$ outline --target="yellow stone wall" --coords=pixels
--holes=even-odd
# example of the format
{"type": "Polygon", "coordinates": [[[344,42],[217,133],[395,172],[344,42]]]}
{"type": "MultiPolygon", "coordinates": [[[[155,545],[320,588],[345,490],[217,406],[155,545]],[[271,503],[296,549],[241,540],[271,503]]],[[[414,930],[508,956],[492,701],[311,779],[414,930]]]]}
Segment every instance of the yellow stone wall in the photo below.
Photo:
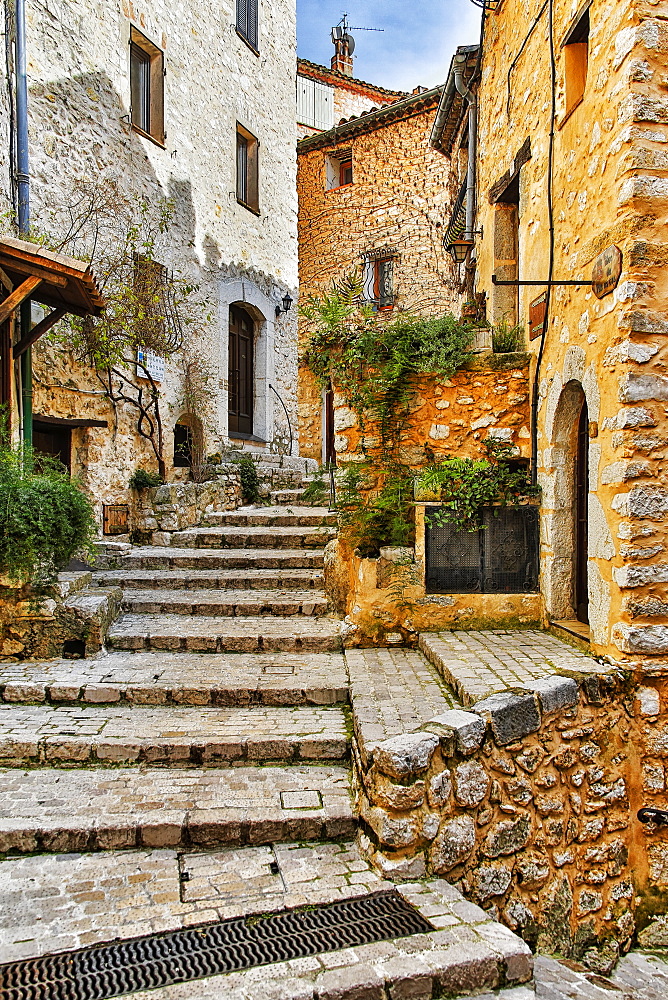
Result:
{"type": "MultiPolygon", "coordinates": [[[[543,488],[541,582],[548,614],[554,619],[572,617],[573,529],[575,426],[582,397],[588,405],[590,477],[589,510],[589,598],[593,651],[618,660],[652,664],[668,652],[668,614],[665,516],[668,509],[665,463],[667,379],[666,366],[668,230],[665,221],[668,204],[668,99],[666,95],[668,4],[665,0],[592,0],[590,10],[589,64],[584,98],[568,117],[565,113],[565,58],[562,46],[580,6],[576,0],[553,0],[553,32],[556,69],[556,115],[553,150],[554,279],[592,279],[592,267],[599,253],[613,243],[623,252],[623,272],[617,290],[599,301],[587,285],[554,287],[539,381],[538,472],[543,488]]],[[[477,228],[485,232],[478,245],[477,291],[488,291],[491,313],[497,319],[508,307],[508,289],[492,288],[492,273],[508,274],[507,206],[494,205],[489,192],[522,158],[522,148],[529,138],[532,153],[519,172],[519,263],[521,279],[547,279],[550,260],[550,215],[548,203],[551,103],[549,9],[541,0],[507,0],[487,16],[479,96],[480,116],[477,228]]],[[[542,288],[519,288],[518,319],[528,326],[529,305],[542,288]]],[[[540,339],[533,341],[532,381],[540,339]]]]}

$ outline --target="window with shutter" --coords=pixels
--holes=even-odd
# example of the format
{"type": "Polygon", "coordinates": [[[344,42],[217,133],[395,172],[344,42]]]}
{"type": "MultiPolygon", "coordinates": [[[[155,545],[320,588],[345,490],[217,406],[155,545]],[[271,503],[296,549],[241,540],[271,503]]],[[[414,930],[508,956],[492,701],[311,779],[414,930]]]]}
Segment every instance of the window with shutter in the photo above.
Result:
{"type": "Polygon", "coordinates": [[[258,51],[259,36],[258,25],[258,12],[259,0],[237,0],[236,9],[237,15],[236,26],[239,33],[255,51],[258,51]]]}
{"type": "Polygon", "coordinates": [[[132,128],[159,144],[164,146],[164,56],[162,51],[133,26],[131,26],[130,43],[130,117],[132,128]]]}
{"type": "Polygon", "coordinates": [[[237,123],[236,140],[236,160],[237,202],[259,215],[259,172],[258,139],[237,123]]]}

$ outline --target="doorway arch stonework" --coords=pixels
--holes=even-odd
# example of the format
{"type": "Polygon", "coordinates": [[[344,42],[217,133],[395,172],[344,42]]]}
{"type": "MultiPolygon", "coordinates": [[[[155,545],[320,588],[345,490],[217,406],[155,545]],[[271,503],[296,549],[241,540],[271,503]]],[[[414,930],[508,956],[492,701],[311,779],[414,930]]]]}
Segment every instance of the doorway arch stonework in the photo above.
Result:
{"type": "MultiPolygon", "coordinates": [[[[542,382],[543,410],[542,442],[543,448],[539,480],[542,489],[541,512],[541,585],[547,617],[554,620],[575,618],[575,549],[576,541],[575,508],[577,431],[583,404],[587,407],[589,424],[597,425],[600,412],[600,397],[594,366],[585,366],[585,351],[572,345],[567,352],[561,373],[555,372],[542,382]]],[[[596,438],[589,438],[587,573],[591,637],[594,643],[605,644],[609,641],[610,593],[597,564],[599,558],[610,560],[615,553],[615,548],[603,509],[597,495],[600,447],[596,438]]]]}

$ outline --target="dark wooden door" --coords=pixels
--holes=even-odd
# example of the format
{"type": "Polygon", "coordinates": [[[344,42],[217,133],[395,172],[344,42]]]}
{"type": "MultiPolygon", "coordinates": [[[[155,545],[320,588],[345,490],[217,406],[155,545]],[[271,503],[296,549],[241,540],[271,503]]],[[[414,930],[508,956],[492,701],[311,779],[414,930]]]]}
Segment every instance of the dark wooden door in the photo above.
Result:
{"type": "Polygon", "coordinates": [[[575,604],[577,619],[585,624],[589,622],[588,613],[588,504],[589,482],[589,450],[588,411],[586,402],[583,403],[578,424],[575,479],[575,604]]]}
{"type": "Polygon", "coordinates": [[[335,437],[334,424],[334,394],[330,384],[330,386],[325,393],[325,463],[328,467],[336,465],[335,437]]]}
{"type": "Polygon", "coordinates": [[[45,455],[60,461],[67,471],[71,473],[71,454],[72,450],[71,431],[69,427],[48,424],[36,419],[33,424],[33,448],[38,455],[45,455]]]}
{"type": "Polygon", "coordinates": [[[253,370],[254,334],[254,325],[252,319],[243,309],[234,306],[230,307],[229,335],[228,398],[229,433],[253,434],[254,379],[253,370]]]}

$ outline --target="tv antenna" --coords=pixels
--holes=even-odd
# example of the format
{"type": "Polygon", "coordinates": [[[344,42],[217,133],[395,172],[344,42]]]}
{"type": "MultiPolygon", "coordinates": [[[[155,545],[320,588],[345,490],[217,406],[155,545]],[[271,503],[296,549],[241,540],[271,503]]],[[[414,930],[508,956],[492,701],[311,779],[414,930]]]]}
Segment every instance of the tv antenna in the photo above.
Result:
{"type": "Polygon", "coordinates": [[[332,28],[332,42],[336,45],[337,41],[340,42],[345,41],[347,44],[348,54],[352,56],[355,48],[355,40],[349,32],[353,30],[359,30],[383,32],[386,29],[381,29],[373,27],[350,26],[348,23],[348,13],[344,12],[341,20],[336,26],[332,28]]]}

